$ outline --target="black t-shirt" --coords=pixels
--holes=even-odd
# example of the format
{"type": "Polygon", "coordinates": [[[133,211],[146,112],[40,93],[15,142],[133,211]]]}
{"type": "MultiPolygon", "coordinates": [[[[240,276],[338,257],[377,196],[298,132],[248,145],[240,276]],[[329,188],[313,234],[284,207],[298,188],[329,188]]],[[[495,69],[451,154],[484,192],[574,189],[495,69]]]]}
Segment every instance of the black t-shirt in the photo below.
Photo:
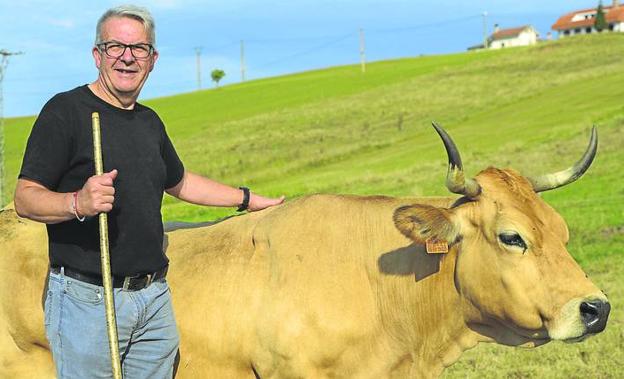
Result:
{"type": "MultiPolygon", "coordinates": [[[[165,130],[163,123],[153,110],[137,103],[133,110],[125,110],[112,106],[99,98],[85,85],[55,96],[44,106],[31,131],[19,177],[35,181],[55,192],[72,192],[80,190],[89,177],[95,175],[92,133],[92,112],[99,112],[104,173],[117,168],[119,174],[114,182],[115,198],[112,211],[108,215],[109,242],[112,274],[122,276],[153,272],[167,266],[168,260],[162,250],[163,234],[161,204],[164,190],[178,184],[183,176],[184,168],[165,130]]],[[[100,257],[98,217],[90,217],[84,223],[74,219],[56,224],[47,225],[49,240],[50,264],[66,266],[89,273],[100,274],[100,257]]]]}

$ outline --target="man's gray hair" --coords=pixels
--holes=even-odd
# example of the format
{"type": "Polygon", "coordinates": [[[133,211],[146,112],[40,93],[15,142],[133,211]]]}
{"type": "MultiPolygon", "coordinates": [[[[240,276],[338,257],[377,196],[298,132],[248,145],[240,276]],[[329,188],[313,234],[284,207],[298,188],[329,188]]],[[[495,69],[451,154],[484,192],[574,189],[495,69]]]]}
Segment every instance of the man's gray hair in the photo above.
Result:
{"type": "Polygon", "coordinates": [[[116,17],[126,17],[134,19],[142,23],[149,39],[149,43],[155,45],[156,41],[155,36],[155,24],[152,16],[148,9],[133,5],[121,5],[108,10],[99,18],[96,28],[96,36],[95,43],[96,45],[104,41],[102,39],[102,26],[109,18],[116,17]]]}

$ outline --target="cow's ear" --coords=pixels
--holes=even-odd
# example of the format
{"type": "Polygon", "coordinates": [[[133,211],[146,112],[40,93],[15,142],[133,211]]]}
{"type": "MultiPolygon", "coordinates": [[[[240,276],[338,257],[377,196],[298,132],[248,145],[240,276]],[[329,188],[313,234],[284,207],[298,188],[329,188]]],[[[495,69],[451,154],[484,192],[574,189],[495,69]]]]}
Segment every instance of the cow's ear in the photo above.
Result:
{"type": "Polygon", "coordinates": [[[451,211],[447,209],[434,207],[429,205],[415,204],[416,205],[404,206],[396,209],[393,217],[395,225],[402,234],[419,243],[425,243],[425,241],[431,238],[442,241],[446,241],[450,244],[454,243],[459,237],[459,230],[452,221],[453,215],[451,211]]]}

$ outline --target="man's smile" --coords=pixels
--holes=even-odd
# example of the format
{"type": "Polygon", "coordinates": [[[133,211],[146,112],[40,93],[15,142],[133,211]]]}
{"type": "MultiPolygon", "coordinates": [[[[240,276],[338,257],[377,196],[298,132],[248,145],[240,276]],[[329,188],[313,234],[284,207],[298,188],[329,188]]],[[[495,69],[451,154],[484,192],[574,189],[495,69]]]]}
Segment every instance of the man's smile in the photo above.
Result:
{"type": "Polygon", "coordinates": [[[133,74],[138,72],[139,71],[135,69],[121,68],[114,68],[114,70],[122,74],[133,74]]]}

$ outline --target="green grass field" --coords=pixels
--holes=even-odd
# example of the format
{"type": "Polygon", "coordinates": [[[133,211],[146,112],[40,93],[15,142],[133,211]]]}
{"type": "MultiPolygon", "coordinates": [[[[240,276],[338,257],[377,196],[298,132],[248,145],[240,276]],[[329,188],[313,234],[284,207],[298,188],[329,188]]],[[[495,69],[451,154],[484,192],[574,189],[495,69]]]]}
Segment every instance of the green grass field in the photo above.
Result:
{"type": "MultiPolygon", "coordinates": [[[[566,218],[571,232],[570,251],[597,284],[608,294],[613,307],[607,331],[580,344],[552,343],[532,351],[485,344],[465,353],[458,363],[445,372],[444,378],[621,378],[624,365],[624,266],[621,253],[624,246],[624,181],[621,177],[624,157],[624,35],[610,34],[570,38],[527,48],[433,56],[369,63],[365,75],[360,73],[358,64],[242,83],[217,89],[145,101],[159,112],[187,169],[236,186],[245,185],[262,194],[295,197],[313,192],[398,195],[445,195],[446,156],[442,145],[429,123],[436,119],[451,133],[462,152],[467,173],[475,173],[489,165],[515,168],[529,175],[562,169],[573,163],[584,152],[592,123],[598,126],[600,146],[596,160],[586,176],[572,185],[543,195],[566,218]]],[[[8,119],[5,124],[7,184],[12,195],[26,139],[34,117],[8,119]]],[[[184,204],[166,197],[163,211],[165,219],[193,221],[211,219],[233,214],[233,209],[208,209],[184,204]]]]}

